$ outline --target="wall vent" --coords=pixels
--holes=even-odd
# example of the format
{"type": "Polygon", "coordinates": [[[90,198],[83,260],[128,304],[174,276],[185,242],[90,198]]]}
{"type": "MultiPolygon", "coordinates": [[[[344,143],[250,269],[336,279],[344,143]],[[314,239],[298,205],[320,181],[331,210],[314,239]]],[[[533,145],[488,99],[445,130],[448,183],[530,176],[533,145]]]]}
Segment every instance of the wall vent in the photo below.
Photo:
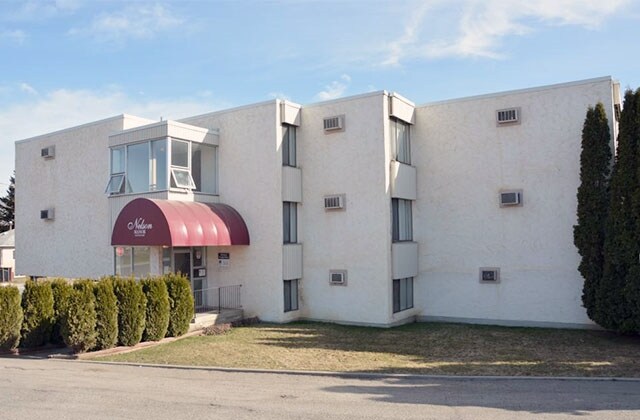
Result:
{"type": "Polygon", "coordinates": [[[325,210],[337,210],[345,208],[346,200],[346,196],[343,194],[339,194],[335,195],[324,196],[324,206],[325,210]]]}
{"type": "Polygon", "coordinates": [[[479,270],[479,279],[481,283],[500,283],[500,269],[497,267],[481,267],[479,270]]]}
{"type": "Polygon", "coordinates": [[[515,124],[520,122],[520,108],[510,108],[508,109],[496,110],[496,121],[498,125],[515,124]]]}
{"type": "Polygon", "coordinates": [[[55,157],[55,146],[48,146],[50,147],[42,148],[41,151],[41,157],[46,159],[50,159],[54,157],[55,157]]]}
{"type": "Polygon", "coordinates": [[[505,190],[500,192],[500,207],[505,207],[522,206],[522,190],[505,190]]]}
{"type": "Polygon", "coordinates": [[[344,130],[344,115],[339,115],[341,116],[336,116],[324,118],[323,125],[325,133],[326,132],[340,131],[344,130]]]}
{"type": "Polygon", "coordinates": [[[53,220],[54,218],[54,209],[50,208],[50,209],[41,210],[40,213],[40,219],[45,220],[53,220]]]}
{"type": "Polygon", "coordinates": [[[345,270],[330,270],[330,272],[329,281],[331,285],[342,285],[342,286],[346,285],[347,275],[347,271],[345,270]]]}

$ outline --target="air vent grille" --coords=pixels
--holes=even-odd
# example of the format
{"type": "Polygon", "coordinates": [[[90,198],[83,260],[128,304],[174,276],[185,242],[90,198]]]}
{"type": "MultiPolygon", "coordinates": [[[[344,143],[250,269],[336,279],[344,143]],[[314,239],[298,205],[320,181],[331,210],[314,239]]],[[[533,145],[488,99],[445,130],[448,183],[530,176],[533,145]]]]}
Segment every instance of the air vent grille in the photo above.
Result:
{"type": "Polygon", "coordinates": [[[483,267],[479,269],[479,279],[481,283],[498,283],[500,280],[500,269],[497,267],[483,267]]]}
{"type": "Polygon", "coordinates": [[[344,194],[338,194],[336,195],[324,196],[324,206],[325,210],[337,210],[345,208],[345,204],[346,198],[344,194]]]}
{"type": "Polygon", "coordinates": [[[505,191],[500,191],[500,207],[522,206],[522,190],[509,190],[505,191]]]}
{"type": "Polygon", "coordinates": [[[498,125],[508,124],[519,123],[520,119],[520,108],[510,108],[508,109],[496,110],[496,120],[498,125]]]}
{"type": "Polygon", "coordinates": [[[346,285],[347,275],[347,271],[345,270],[331,270],[330,272],[329,281],[331,285],[346,285]]]}
{"type": "Polygon", "coordinates": [[[44,159],[53,158],[55,155],[55,146],[48,146],[50,147],[42,148],[41,151],[41,157],[46,158],[44,159]]]}
{"type": "Polygon", "coordinates": [[[323,125],[325,132],[338,131],[344,130],[344,116],[334,116],[330,117],[324,118],[323,125]]]}

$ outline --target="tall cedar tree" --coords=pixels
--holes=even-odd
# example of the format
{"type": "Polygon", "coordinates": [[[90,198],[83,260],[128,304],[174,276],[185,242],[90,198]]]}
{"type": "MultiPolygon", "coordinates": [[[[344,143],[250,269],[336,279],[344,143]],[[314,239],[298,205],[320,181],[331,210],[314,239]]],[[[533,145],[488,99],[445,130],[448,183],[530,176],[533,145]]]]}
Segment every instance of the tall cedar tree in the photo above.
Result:
{"type": "Polygon", "coordinates": [[[608,189],[608,181],[612,156],[610,130],[605,110],[602,103],[598,103],[595,108],[589,106],[584,123],[582,133],[582,151],[580,157],[580,177],[581,183],[578,189],[577,196],[578,205],[577,209],[578,223],[574,228],[574,243],[582,258],[578,269],[584,279],[582,300],[590,319],[596,320],[596,292],[603,274],[604,260],[604,237],[607,212],[609,204],[608,189]]]}
{"type": "Polygon", "coordinates": [[[604,252],[605,260],[603,277],[596,293],[596,308],[594,320],[603,327],[625,333],[640,331],[637,308],[633,310],[628,292],[638,281],[640,247],[638,243],[638,235],[640,231],[638,197],[639,192],[638,147],[640,139],[640,89],[635,92],[629,91],[625,92],[624,106],[620,116],[617,152],[610,182],[610,203],[605,232],[605,241],[604,252]]]}
{"type": "Polygon", "coordinates": [[[7,195],[4,197],[0,197],[0,232],[8,230],[12,227],[16,228],[15,227],[15,172],[14,175],[10,177],[10,184],[7,190],[7,195]]]}

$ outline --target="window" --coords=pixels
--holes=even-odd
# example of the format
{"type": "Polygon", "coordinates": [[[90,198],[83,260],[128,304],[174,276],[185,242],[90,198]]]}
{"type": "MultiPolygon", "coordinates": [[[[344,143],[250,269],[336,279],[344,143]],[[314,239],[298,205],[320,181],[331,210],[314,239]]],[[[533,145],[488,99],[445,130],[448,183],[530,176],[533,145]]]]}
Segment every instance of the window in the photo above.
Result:
{"type": "Polygon", "coordinates": [[[150,191],[163,190],[167,189],[167,139],[162,139],[160,140],[151,141],[150,158],[150,180],[149,189],[150,191]]]}
{"type": "Polygon", "coordinates": [[[284,280],[284,312],[294,311],[299,309],[298,300],[298,284],[299,280],[298,279],[294,280],[284,280]]]}
{"type": "Polygon", "coordinates": [[[171,142],[171,188],[195,189],[195,183],[191,175],[189,162],[190,158],[189,149],[189,142],[172,139],[171,142]]]}
{"type": "Polygon", "coordinates": [[[283,202],[283,240],[285,244],[297,243],[297,204],[293,202],[283,202]]]}
{"type": "Polygon", "coordinates": [[[283,140],[282,144],[283,156],[283,166],[287,166],[296,167],[297,163],[296,154],[296,127],[291,125],[283,125],[283,140]]]}
{"type": "Polygon", "coordinates": [[[137,278],[145,277],[149,275],[151,270],[150,257],[150,247],[117,247],[114,249],[115,253],[115,274],[122,276],[129,276],[133,275],[137,278]]]}
{"type": "Polygon", "coordinates": [[[412,202],[408,200],[393,198],[392,201],[392,238],[394,242],[409,241],[413,241],[412,228],[412,202]]]}
{"type": "Polygon", "coordinates": [[[171,186],[173,188],[180,188],[191,189],[195,188],[195,184],[188,169],[171,168],[172,179],[171,186]]]}
{"type": "Polygon", "coordinates": [[[121,194],[125,192],[125,186],[124,182],[125,176],[125,151],[124,147],[119,147],[111,149],[110,163],[111,173],[109,182],[106,189],[106,193],[111,194],[121,194]]]}
{"type": "Polygon", "coordinates": [[[126,171],[126,192],[133,193],[145,192],[149,191],[149,144],[147,143],[131,144],[127,146],[126,171]]]}
{"type": "Polygon", "coordinates": [[[409,309],[413,308],[413,277],[397,279],[393,279],[393,313],[395,313],[409,309]]]}
{"type": "Polygon", "coordinates": [[[212,194],[216,194],[217,190],[216,168],[217,164],[216,147],[200,143],[191,143],[191,173],[195,186],[195,191],[212,194]]]}
{"type": "Polygon", "coordinates": [[[410,132],[410,125],[402,120],[392,119],[391,122],[391,138],[393,139],[395,146],[395,160],[402,163],[411,164],[410,132]]]}

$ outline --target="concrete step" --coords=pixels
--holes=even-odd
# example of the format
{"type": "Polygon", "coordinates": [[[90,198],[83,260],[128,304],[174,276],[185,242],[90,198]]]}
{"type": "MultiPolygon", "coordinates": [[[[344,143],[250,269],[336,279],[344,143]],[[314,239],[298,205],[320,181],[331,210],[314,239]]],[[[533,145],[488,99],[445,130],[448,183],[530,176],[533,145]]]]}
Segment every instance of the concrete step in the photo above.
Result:
{"type": "Polygon", "coordinates": [[[228,310],[222,310],[221,314],[209,312],[201,313],[196,314],[195,319],[190,323],[189,332],[203,329],[211,325],[227,323],[242,320],[244,315],[242,309],[226,309],[228,310]]]}

